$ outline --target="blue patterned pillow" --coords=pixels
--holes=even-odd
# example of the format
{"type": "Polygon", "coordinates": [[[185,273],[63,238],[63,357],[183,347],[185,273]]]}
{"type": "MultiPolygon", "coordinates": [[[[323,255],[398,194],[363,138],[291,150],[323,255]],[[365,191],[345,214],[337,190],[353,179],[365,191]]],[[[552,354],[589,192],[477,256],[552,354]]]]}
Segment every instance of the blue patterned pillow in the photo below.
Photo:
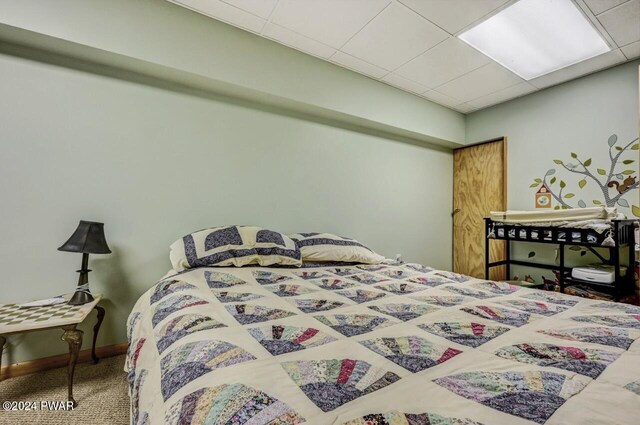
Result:
{"type": "Polygon", "coordinates": [[[295,242],[285,235],[274,231],[252,226],[225,226],[206,229],[192,233],[174,242],[170,248],[170,258],[174,271],[180,271],[190,268],[206,266],[218,266],[225,267],[232,266],[241,267],[246,265],[255,264],[263,266],[276,265],[283,265],[302,266],[300,251],[295,242]]]}
{"type": "Polygon", "coordinates": [[[301,252],[303,261],[314,262],[342,262],[372,264],[377,264],[384,260],[384,257],[376,253],[356,240],[327,233],[300,233],[298,234],[289,235],[292,240],[294,240],[301,252]]]}

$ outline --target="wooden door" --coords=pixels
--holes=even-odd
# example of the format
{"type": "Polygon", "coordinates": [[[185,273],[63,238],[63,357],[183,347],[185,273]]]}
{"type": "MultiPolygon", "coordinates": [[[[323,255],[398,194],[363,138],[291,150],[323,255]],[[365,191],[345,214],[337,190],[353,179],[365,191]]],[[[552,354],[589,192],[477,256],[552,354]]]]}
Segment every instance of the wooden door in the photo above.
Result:
{"type": "MultiPolygon", "coordinates": [[[[453,270],[458,273],[480,278],[484,278],[485,249],[484,218],[492,211],[504,211],[506,207],[506,140],[501,139],[454,150],[453,231],[453,270]]],[[[504,260],[505,242],[492,241],[490,255],[492,261],[504,260]]],[[[506,279],[504,267],[492,268],[490,278],[494,280],[502,280],[506,279]]]]}

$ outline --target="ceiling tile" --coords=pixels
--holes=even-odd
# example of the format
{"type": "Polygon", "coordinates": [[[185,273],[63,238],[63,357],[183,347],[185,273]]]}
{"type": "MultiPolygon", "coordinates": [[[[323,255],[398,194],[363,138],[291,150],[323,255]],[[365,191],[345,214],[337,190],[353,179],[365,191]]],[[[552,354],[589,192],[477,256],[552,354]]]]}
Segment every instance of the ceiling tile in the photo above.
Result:
{"type": "Polygon", "coordinates": [[[476,111],[478,109],[467,103],[463,103],[453,107],[456,111],[467,114],[468,113],[476,111]]]}
{"type": "Polygon", "coordinates": [[[597,15],[606,11],[625,2],[629,0],[584,0],[587,5],[593,14],[597,15]]]}
{"type": "Polygon", "coordinates": [[[421,94],[427,91],[427,87],[421,85],[396,74],[392,73],[384,77],[382,81],[386,82],[401,89],[415,93],[421,94]]]}
{"type": "Polygon", "coordinates": [[[640,0],[632,0],[602,14],[597,17],[600,22],[619,47],[621,47],[636,41],[640,41],[640,0]]]}
{"type": "Polygon", "coordinates": [[[615,50],[576,64],[542,76],[528,81],[530,84],[538,88],[542,88],[551,86],[603,69],[610,67],[619,63],[625,62],[626,58],[620,50],[615,50]]]}
{"type": "Polygon", "coordinates": [[[454,34],[466,27],[510,1],[511,0],[400,0],[401,2],[448,32],[454,34]]]}
{"type": "Polygon", "coordinates": [[[278,1],[279,0],[223,0],[224,2],[232,5],[238,8],[251,13],[265,19],[268,19],[270,15],[278,1]]]}
{"type": "Polygon", "coordinates": [[[393,70],[449,37],[446,33],[409,9],[397,3],[393,3],[375,18],[350,40],[345,44],[341,50],[352,55],[384,68],[393,70]]]}
{"type": "Polygon", "coordinates": [[[633,43],[623,47],[620,49],[622,52],[626,57],[626,58],[630,60],[635,58],[640,57],[640,41],[633,43]]]}
{"type": "Polygon", "coordinates": [[[322,58],[327,59],[337,51],[335,49],[287,29],[269,22],[262,33],[265,36],[302,51],[322,58]]]}
{"type": "Polygon", "coordinates": [[[484,65],[490,62],[489,58],[483,54],[459,40],[454,38],[449,38],[401,67],[394,72],[400,75],[424,85],[429,88],[436,87],[484,65]]]}
{"type": "Polygon", "coordinates": [[[513,4],[516,0],[167,0],[213,18],[261,35],[272,40],[329,61],[463,113],[487,107],[543,88],[561,83],[640,57],[640,0],[575,0],[611,45],[619,44],[618,49],[527,82],[445,31],[457,33],[513,4]]]}
{"type": "Polygon", "coordinates": [[[266,22],[265,20],[245,11],[218,0],[168,0],[174,3],[184,6],[195,11],[253,32],[259,33],[266,22]]]}
{"type": "Polygon", "coordinates": [[[433,90],[431,90],[422,94],[422,96],[436,103],[449,107],[453,107],[462,103],[459,99],[456,99],[438,92],[433,90]]]}
{"type": "Polygon", "coordinates": [[[479,109],[519,97],[537,90],[535,87],[525,82],[501,90],[467,102],[467,104],[479,109]]]}
{"type": "Polygon", "coordinates": [[[331,61],[355,71],[371,76],[378,79],[389,73],[388,71],[342,52],[338,51],[330,58],[331,61]]]}
{"type": "Polygon", "coordinates": [[[391,0],[324,0],[320,1],[286,0],[280,0],[272,16],[271,21],[279,25],[338,49],[387,6],[391,0]]]}
{"type": "Polygon", "coordinates": [[[437,87],[438,91],[449,96],[460,99],[464,102],[480,97],[523,82],[523,80],[517,76],[496,63],[492,62],[488,64],[456,79],[437,87]]]}

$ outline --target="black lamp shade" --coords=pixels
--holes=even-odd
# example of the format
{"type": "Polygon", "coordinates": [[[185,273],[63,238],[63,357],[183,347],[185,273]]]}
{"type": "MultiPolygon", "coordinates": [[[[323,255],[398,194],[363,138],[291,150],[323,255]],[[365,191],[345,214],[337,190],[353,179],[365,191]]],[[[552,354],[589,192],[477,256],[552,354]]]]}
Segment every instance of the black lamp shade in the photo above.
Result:
{"type": "Polygon", "coordinates": [[[109,254],[111,251],[106,241],[104,231],[104,224],[102,223],[81,220],[76,230],[71,236],[58,250],[62,251],[83,253],[92,254],[109,254]]]}

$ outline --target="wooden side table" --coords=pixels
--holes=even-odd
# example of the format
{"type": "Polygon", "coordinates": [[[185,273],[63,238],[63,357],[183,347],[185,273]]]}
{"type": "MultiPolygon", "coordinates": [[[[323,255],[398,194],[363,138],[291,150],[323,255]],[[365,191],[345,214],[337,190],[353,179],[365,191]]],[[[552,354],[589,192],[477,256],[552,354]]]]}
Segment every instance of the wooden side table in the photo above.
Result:
{"type": "Polygon", "coordinates": [[[92,354],[92,359],[95,365],[99,360],[95,352],[97,336],[105,315],[105,310],[98,305],[103,295],[97,294],[93,302],[78,306],[63,304],[53,306],[21,308],[14,304],[0,305],[0,367],[1,365],[1,354],[6,342],[7,335],[59,328],[63,330],[62,340],[68,343],[69,349],[68,376],[68,400],[73,402],[74,406],[77,404],[73,397],[73,379],[78,356],[82,344],[83,332],[76,327],[83,322],[92,310],[97,310],[97,321],[93,329],[92,354]]]}

